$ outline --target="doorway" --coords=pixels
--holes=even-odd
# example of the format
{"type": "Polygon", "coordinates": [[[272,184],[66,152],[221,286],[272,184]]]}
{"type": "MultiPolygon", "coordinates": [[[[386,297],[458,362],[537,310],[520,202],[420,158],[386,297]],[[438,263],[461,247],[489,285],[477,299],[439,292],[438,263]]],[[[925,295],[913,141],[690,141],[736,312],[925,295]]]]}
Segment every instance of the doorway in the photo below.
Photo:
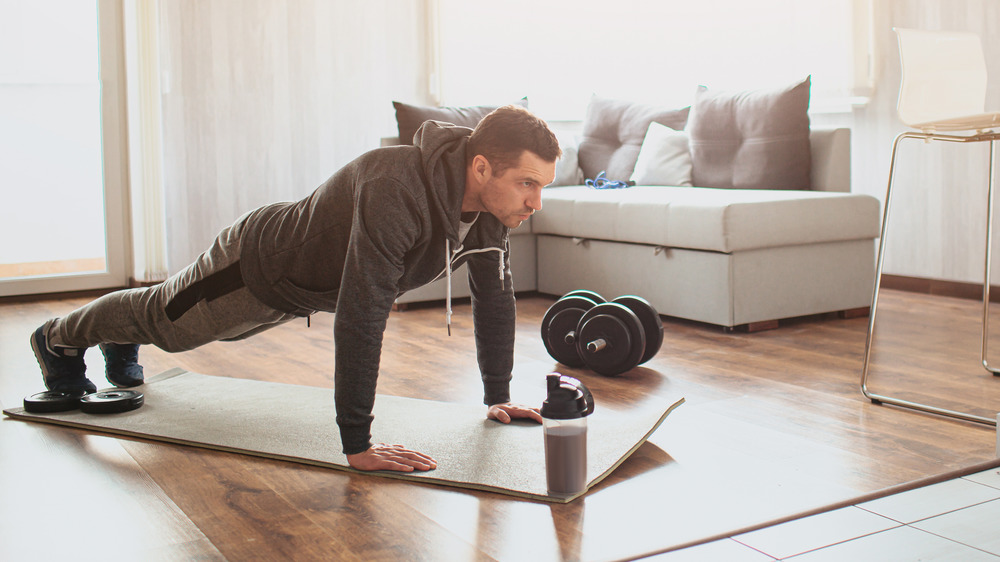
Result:
{"type": "Polygon", "coordinates": [[[79,0],[0,0],[0,296],[61,292],[125,286],[126,282],[126,256],[130,254],[124,202],[127,176],[124,148],[125,110],[121,3],[110,0],[83,2],[79,0]]]}

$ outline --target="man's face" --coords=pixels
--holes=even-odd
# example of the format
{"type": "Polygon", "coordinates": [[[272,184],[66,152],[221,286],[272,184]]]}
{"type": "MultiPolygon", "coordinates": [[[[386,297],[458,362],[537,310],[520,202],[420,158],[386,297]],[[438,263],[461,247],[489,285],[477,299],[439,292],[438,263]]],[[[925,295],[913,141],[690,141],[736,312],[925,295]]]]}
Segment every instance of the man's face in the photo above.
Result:
{"type": "Polygon", "coordinates": [[[482,192],[481,201],[486,210],[492,214],[506,226],[510,228],[516,228],[532,214],[542,208],[541,193],[543,187],[554,182],[556,162],[547,162],[526,149],[521,155],[516,165],[503,171],[499,176],[492,175],[487,181],[482,192]]]}

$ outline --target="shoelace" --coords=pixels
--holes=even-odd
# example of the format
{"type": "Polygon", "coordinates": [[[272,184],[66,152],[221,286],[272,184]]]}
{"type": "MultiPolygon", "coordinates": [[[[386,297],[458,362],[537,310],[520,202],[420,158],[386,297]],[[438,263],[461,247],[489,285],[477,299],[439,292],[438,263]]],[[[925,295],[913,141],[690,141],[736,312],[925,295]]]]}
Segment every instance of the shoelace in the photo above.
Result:
{"type": "Polygon", "coordinates": [[[627,188],[635,185],[635,183],[631,181],[614,181],[610,180],[605,176],[606,172],[602,171],[593,179],[587,179],[585,183],[589,187],[595,189],[618,189],[627,188]]]}

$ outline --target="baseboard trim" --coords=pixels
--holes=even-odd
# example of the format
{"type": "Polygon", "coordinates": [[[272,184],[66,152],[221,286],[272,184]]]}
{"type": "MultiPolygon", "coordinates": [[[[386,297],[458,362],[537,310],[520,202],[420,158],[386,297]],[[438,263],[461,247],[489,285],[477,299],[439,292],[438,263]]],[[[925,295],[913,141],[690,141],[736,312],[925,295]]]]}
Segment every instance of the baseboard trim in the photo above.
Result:
{"type": "MultiPolygon", "coordinates": [[[[983,284],[925,278],[883,274],[881,280],[881,287],[884,288],[909,292],[974,300],[983,300],[983,284]]],[[[1000,302],[1000,286],[991,285],[990,294],[990,302],[1000,302]]]]}
{"type": "Polygon", "coordinates": [[[30,294],[24,295],[20,295],[0,296],[0,304],[17,304],[30,303],[77,298],[95,299],[120,289],[118,288],[92,289],[88,290],[30,294]]]}

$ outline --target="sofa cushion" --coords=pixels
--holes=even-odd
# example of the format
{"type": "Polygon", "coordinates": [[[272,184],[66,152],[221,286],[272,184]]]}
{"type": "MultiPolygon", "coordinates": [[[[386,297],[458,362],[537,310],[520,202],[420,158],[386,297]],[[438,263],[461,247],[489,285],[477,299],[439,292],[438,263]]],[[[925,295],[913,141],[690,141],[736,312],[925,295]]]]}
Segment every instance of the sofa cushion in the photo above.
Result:
{"type": "Polygon", "coordinates": [[[737,92],[711,92],[703,86],[698,89],[688,125],[693,166],[693,183],[701,187],[757,189],[810,189],[810,152],[808,111],[810,91],[810,77],[798,83],[785,88],[737,92]]]}
{"type": "Polygon", "coordinates": [[[692,165],[687,134],[683,131],[678,131],[652,121],[649,126],[638,156],[633,173],[630,179],[638,185],[679,186],[692,186],[692,165]]]}
{"type": "Polygon", "coordinates": [[[543,209],[532,217],[532,231],[537,234],[546,234],[722,252],[823,242],[874,238],[879,234],[879,200],[867,195],[835,192],[714,189],[707,188],[642,186],[615,190],[596,190],[581,186],[547,188],[542,191],[543,209]]]}
{"type": "Polygon", "coordinates": [[[557,163],[555,179],[549,186],[581,185],[585,182],[581,171],[579,167],[578,150],[578,146],[575,141],[565,136],[557,135],[562,155],[557,163]]]}
{"type": "MultiPolygon", "coordinates": [[[[421,124],[428,120],[441,121],[474,129],[481,119],[500,106],[433,107],[412,105],[394,101],[400,144],[411,145],[414,136],[421,124]]],[[[528,104],[528,98],[524,98],[515,103],[527,108],[528,104]]]]}
{"type": "Polygon", "coordinates": [[[676,130],[684,129],[690,108],[676,109],[667,109],[636,103],[593,96],[588,106],[583,126],[583,135],[579,147],[579,164],[585,178],[594,178],[604,170],[608,179],[618,181],[628,180],[631,176],[644,138],[650,123],[654,121],[676,130]]]}

